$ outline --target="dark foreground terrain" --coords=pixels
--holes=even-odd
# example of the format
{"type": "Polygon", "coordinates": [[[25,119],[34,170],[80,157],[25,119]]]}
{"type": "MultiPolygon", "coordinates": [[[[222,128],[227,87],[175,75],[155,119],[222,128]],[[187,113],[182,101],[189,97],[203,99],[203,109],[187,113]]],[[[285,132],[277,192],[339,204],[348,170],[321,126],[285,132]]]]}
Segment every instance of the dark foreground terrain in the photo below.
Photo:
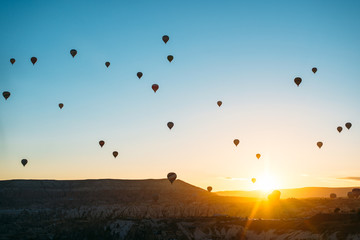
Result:
{"type": "Polygon", "coordinates": [[[309,219],[275,220],[249,220],[240,218],[226,217],[205,217],[178,219],[92,219],[85,217],[68,219],[55,213],[50,215],[42,212],[34,213],[24,211],[16,215],[1,215],[0,220],[0,239],[80,239],[94,240],[101,239],[105,240],[126,239],[163,240],[176,239],[180,240],[191,239],[200,239],[204,240],[211,239],[294,239],[360,239],[360,216],[356,214],[319,214],[309,219]]]}
{"type": "Polygon", "coordinates": [[[71,181],[37,180],[24,180],[0,181],[0,240],[5,239],[105,239],[199,239],[204,240],[219,239],[334,239],[360,240],[360,199],[335,198],[283,199],[279,201],[269,201],[265,198],[251,198],[220,196],[215,193],[211,193],[177,179],[172,185],[165,179],[157,180],[93,180],[71,181]]]}

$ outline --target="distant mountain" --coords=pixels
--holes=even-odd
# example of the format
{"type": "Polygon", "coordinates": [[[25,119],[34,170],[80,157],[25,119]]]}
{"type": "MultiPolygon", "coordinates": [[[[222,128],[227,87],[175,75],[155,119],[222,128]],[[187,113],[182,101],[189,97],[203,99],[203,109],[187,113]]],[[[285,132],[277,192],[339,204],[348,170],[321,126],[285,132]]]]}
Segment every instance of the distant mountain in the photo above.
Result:
{"type": "MultiPolygon", "coordinates": [[[[351,190],[356,187],[338,188],[315,187],[307,187],[303,188],[285,189],[280,189],[281,194],[281,198],[324,198],[328,198],[331,193],[335,193],[339,197],[347,197],[347,193],[351,191],[351,190]]],[[[261,191],[220,191],[215,193],[221,196],[245,197],[251,198],[266,197],[265,193],[261,191]]]]}

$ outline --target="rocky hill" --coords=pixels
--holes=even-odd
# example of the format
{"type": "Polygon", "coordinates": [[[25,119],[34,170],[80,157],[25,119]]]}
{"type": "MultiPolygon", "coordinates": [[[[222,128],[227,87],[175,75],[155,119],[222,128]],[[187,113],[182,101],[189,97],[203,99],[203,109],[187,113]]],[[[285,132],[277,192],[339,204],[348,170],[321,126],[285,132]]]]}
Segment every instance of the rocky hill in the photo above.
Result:
{"type": "Polygon", "coordinates": [[[0,181],[0,208],[17,207],[32,207],[36,206],[49,207],[54,207],[58,206],[65,207],[93,206],[142,202],[140,203],[153,202],[179,201],[182,202],[190,200],[194,200],[198,197],[205,197],[209,195],[207,191],[184,182],[180,180],[175,181],[172,185],[167,179],[128,180],[100,179],[102,180],[18,180],[0,181]]]}

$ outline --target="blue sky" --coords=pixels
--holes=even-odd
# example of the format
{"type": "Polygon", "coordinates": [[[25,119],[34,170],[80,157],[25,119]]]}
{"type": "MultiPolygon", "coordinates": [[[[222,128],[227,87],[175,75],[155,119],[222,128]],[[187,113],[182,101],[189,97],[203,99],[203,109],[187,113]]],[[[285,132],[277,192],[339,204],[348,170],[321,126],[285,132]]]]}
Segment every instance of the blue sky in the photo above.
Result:
{"type": "Polygon", "coordinates": [[[0,91],[10,91],[12,95],[7,101],[0,100],[0,179],[29,178],[75,179],[92,178],[164,178],[169,171],[177,172],[179,178],[201,187],[212,185],[215,190],[257,188],[249,181],[253,177],[261,178],[270,175],[278,187],[325,186],[354,186],[358,182],[338,179],[342,177],[357,176],[360,163],[357,150],[360,143],[360,109],[358,104],[360,100],[360,44],[360,3],[355,1],[96,1],[9,1],[0,3],[0,27],[2,34],[0,41],[0,91]],[[351,131],[336,132],[336,127],[350,120],[353,124],[351,131]],[[297,88],[292,79],[298,76],[304,80],[297,88]],[[30,162],[24,169],[20,163],[21,158],[27,158],[30,162]],[[166,33],[171,40],[165,45],[160,38],[166,33]],[[156,94],[150,88],[155,82],[161,86],[156,94]],[[167,121],[173,121],[175,125],[171,132],[166,126],[167,121]],[[77,48],[78,55],[73,59],[68,51],[77,48]],[[324,147],[319,151],[316,146],[316,141],[324,141],[324,147]],[[106,140],[105,148],[99,149],[98,140],[106,140]],[[175,60],[170,64],[165,57],[171,53],[175,60]],[[120,156],[115,160],[110,153],[116,149],[120,156]],[[237,148],[232,144],[234,137],[241,140],[237,148]],[[39,61],[33,66],[29,61],[35,55],[39,61]],[[139,80],[135,75],[139,70],[145,75],[139,80]],[[219,100],[224,101],[221,109],[215,104],[219,100]],[[17,62],[12,66],[8,60],[13,57],[17,62]],[[254,155],[259,152],[263,157],[258,161],[254,155]],[[316,75],[311,72],[312,66],[318,68],[316,75]],[[61,102],[65,104],[62,110],[56,106],[61,102]],[[107,61],[111,62],[109,69],[103,64],[107,61]]]}

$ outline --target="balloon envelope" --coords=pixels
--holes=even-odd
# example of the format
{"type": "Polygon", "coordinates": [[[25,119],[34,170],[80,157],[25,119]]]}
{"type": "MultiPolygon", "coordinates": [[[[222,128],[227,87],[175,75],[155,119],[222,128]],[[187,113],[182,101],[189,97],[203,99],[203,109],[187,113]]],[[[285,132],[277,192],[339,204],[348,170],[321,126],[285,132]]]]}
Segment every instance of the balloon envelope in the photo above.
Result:
{"type": "Polygon", "coordinates": [[[167,174],[167,176],[168,180],[172,183],[171,184],[175,181],[177,177],[176,173],[172,172],[171,172],[167,174]]]}
{"type": "Polygon", "coordinates": [[[170,130],[173,128],[174,124],[173,122],[168,122],[167,125],[170,130]]]}
{"type": "Polygon", "coordinates": [[[102,148],[103,147],[105,143],[105,141],[101,140],[100,139],[99,144],[102,148]]]}
{"type": "Polygon", "coordinates": [[[37,62],[37,58],[36,57],[32,57],[31,60],[31,61],[33,65],[37,62]]]}
{"type": "Polygon", "coordinates": [[[257,153],[259,154],[256,154],[257,159],[259,159],[261,156],[261,154],[257,153]]]}
{"type": "Polygon", "coordinates": [[[207,187],[208,192],[211,192],[212,191],[212,187],[210,186],[207,187]]]}
{"type": "Polygon", "coordinates": [[[4,91],[3,94],[3,96],[5,99],[6,100],[10,97],[11,93],[7,91],[4,91]]]}
{"type": "Polygon", "coordinates": [[[234,139],[233,142],[235,145],[235,146],[239,146],[238,145],[240,141],[238,139],[234,139]]]}
{"type": "Polygon", "coordinates": [[[105,62],[105,66],[108,68],[110,66],[110,62],[105,62]]]}
{"type": "Polygon", "coordinates": [[[252,178],[251,180],[254,184],[256,182],[256,178],[252,178]]]}
{"type": "Polygon", "coordinates": [[[63,103],[59,103],[59,108],[62,109],[64,105],[63,103]]]}
{"type": "Polygon", "coordinates": [[[165,35],[162,37],[162,41],[163,40],[165,44],[169,41],[169,36],[165,35]]]}
{"type": "Polygon", "coordinates": [[[339,127],[338,125],[337,130],[340,134],[341,133],[343,129],[340,125],[339,127]]]}
{"type": "Polygon", "coordinates": [[[153,84],[152,87],[153,90],[156,94],[156,92],[159,88],[159,85],[157,84],[153,84]]]}
{"type": "Polygon", "coordinates": [[[317,145],[320,149],[323,145],[323,143],[319,141],[318,143],[317,141],[317,145]]]}
{"type": "Polygon", "coordinates": [[[70,50],[70,53],[74,59],[75,55],[76,57],[77,51],[78,50],[73,49],[70,50]]]}
{"type": "Polygon", "coordinates": [[[167,58],[169,62],[173,62],[171,61],[175,58],[171,55],[168,55],[167,58]]]}
{"type": "Polygon", "coordinates": [[[218,101],[217,104],[219,107],[222,105],[222,101],[218,101]]]}
{"type": "Polygon", "coordinates": [[[347,129],[350,129],[352,126],[353,125],[349,122],[348,121],[345,125],[347,129]]]}
{"type": "Polygon", "coordinates": [[[312,72],[315,74],[317,72],[317,68],[315,66],[313,69],[312,67],[312,72]]]}
{"type": "Polygon", "coordinates": [[[22,159],[21,162],[24,167],[25,167],[25,166],[28,162],[28,160],[26,159],[22,159]]]}
{"type": "Polygon", "coordinates": [[[295,84],[298,86],[301,84],[302,80],[300,77],[296,77],[294,80],[295,84]]]}
{"type": "Polygon", "coordinates": [[[275,190],[270,194],[268,195],[268,199],[271,201],[276,201],[280,200],[281,192],[277,190],[275,190]]]}
{"type": "Polygon", "coordinates": [[[116,151],[115,152],[114,150],[113,155],[115,159],[118,155],[118,152],[116,151]]]}
{"type": "Polygon", "coordinates": [[[10,62],[12,65],[14,64],[16,60],[13,58],[12,59],[11,57],[10,62]]]}
{"type": "Polygon", "coordinates": [[[137,75],[137,76],[140,80],[143,75],[143,73],[142,72],[138,72],[137,75]]]}

